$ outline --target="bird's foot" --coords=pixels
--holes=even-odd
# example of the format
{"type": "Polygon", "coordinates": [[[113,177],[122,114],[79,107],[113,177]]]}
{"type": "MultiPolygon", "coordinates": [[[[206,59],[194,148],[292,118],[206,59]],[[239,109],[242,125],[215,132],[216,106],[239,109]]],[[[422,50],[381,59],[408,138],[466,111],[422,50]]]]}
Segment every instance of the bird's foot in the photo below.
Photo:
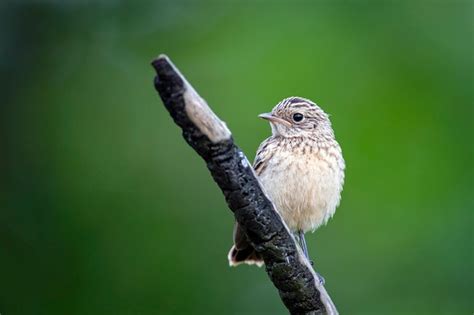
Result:
{"type": "Polygon", "coordinates": [[[317,275],[320,283],[322,285],[326,284],[325,283],[325,278],[320,274],[316,272],[317,275]]]}

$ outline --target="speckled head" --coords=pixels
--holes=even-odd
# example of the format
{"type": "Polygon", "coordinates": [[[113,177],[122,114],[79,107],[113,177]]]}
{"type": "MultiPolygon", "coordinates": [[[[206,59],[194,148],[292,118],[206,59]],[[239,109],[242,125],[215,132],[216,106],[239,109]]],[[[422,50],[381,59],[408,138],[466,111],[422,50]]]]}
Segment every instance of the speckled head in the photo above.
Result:
{"type": "Polygon", "coordinates": [[[292,137],[329,138],[334,138],[334,133],[332,129],[329,117],[320,107],[310,100],[300,97],[290,97],[283,100],[276,105],[271,112],[259,115],[263,119],[269,120],[272,128],[273,136],[292,137]]]}

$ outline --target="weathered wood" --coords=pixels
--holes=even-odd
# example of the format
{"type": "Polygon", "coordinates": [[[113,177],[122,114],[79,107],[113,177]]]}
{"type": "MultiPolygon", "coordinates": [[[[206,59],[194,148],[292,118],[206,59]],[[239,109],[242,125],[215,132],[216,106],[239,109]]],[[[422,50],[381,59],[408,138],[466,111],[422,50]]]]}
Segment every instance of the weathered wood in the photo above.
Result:
{"type": "Polygon", "coordinates": [[[205,161],[215,181],[223,192],[229,207],[233,212],[238,223],[244,230],[252,244],[263,257],[269,277],[279,291],[281,298],[291,314],[337,314],[336,308],[318,277],[279,215],[275,210],[273,204],[264,193],[247,158],[235,144],[228,128],[213,112],[166,56],[162,55],[152,62],[157,74],[154,81],[155,87],[176,124],[182,128],[184,138],[205,161]]]}

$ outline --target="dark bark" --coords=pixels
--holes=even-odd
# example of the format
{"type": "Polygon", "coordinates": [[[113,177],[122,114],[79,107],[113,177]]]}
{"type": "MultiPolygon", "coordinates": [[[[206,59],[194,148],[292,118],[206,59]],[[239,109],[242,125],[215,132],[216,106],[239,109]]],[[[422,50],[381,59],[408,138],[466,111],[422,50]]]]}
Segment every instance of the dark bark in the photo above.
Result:
{"type": "Polygon", "coordinates": [[[263,257],[268,275],[278,290],[281,298],[291,314],[337,314],[337,310],[308,261],[297,246],[294,239],[276,211],[272,203],[263,192],[250,164],[244,154],[235,144],[231,135],[224,132],[225,124],[217,118],[207,106],[166,56],[161,56],[152,62],[157,74],[154,81],[155,87],[174,121],[182,128],[184,138],[205,161],[215,181],[223,192],[229,207],[233,212],[238,223],[244,230],[252,244],[263,257]],[[215,137],[214,127],[220,130],[215,137]]]}

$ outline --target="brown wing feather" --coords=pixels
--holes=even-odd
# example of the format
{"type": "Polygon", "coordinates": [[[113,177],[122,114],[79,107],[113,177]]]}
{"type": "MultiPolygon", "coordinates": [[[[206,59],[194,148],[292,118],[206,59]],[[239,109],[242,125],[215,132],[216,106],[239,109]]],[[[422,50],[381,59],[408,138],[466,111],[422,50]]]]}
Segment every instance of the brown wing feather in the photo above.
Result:
{"type": "Polygon", "coordinates": [[[253,166],[254,169],[258,177],[262,173],[266,167],[268,163],[265,163],[271,158],[272,154],[273,156],[274,150],[273,148],[276,144],[275,138],[271,137],[263,141],[260,145],[257,151],[253,166]]]}

